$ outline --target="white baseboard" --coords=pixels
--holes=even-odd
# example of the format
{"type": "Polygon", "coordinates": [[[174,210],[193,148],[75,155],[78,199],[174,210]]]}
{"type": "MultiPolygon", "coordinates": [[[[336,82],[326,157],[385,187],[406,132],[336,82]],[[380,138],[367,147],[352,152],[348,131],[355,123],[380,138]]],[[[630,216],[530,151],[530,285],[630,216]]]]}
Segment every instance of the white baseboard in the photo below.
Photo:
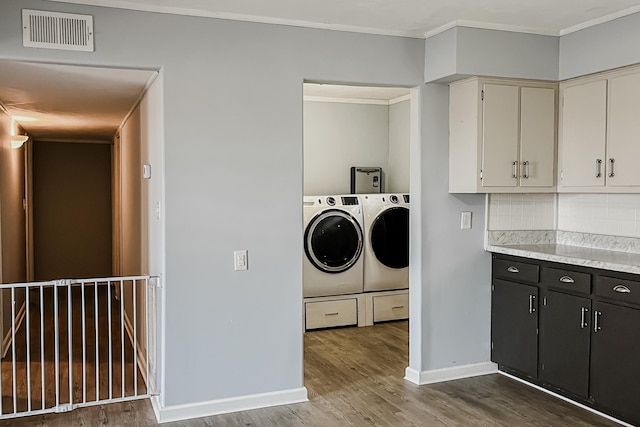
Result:
{"type": "Polygon", "coordinates": [[[502,371],[498,371],[498,373],[543,392],[586,410],[605,418],[620,424],[621,425],[627,427],[634,427],[634,426],[604,413],[563,396],[552,391],[539,386],[522,379],[515,376],[502,371]]]}
{"type": "Polygon", "coordinates": [[[130,342],[133,348],[135,341],[136,345],[136,355],[138,367],[145,383],[148,388],[149,384],[147,376],[146,355],[146,350],[141,345],[140,340],[134,339],[134,330],[133,325],[129,318],[129,317],[125,310],[124,317],[124,325],[130,342]]]}
{"type": "Polygon", "coordinates": [[[300,388],[229,398],[190,404],[160,407],[157,400],[152,399],[152,403],[157,420],[160,423],[170,422],[235,412],[275,406],[299,403],[308,401],[307,390],[304,386],[300,388]]]}
{"type": "Polygon", "coordinates": [[[423,385],[459,379],[490,374],[498,372],[497,364],[490,362],[474,364],[424,371],[418,371],[408,367],[405,372],[405,379],[417,385],[423,385]]]}
{"type": "MultiPolygon", "coordinates": [[[[2,342],[2,347],[1,352],[2,358],[6,357],[8,351],[11,346],[12,342],[12,330],[10,327],[2,342]]],[[[15,330],[16,334],[20,328],[22,323],[25,318],[26,312],[26,299],[16,315],[15,323],[16,325],[15,330]]]]}

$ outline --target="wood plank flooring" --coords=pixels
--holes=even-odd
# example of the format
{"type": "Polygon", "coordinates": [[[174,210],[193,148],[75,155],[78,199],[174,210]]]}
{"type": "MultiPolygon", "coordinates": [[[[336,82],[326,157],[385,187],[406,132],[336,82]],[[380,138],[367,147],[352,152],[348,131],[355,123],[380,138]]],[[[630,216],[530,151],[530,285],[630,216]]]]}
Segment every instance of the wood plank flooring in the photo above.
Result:
{"type": "MultiPolygon", "coordinates": [[[[499,374],[471,378],[424,386],[417,386],[402,379],[408,361],[408,322],[395,322],[362,328],[349,328],[309,332],[305,334],[305,385],[308,389],[310,402],[248,411],[164,424],[168,426],[198,427],[203,426],[319,426],[526,426],[613,426],[617,424],[499,374]]],[[[157,426],[149,400],[84,408],[63,414],[30,417],[19,420],[0,422],[0,427],[17,426],[157,426]]]]}

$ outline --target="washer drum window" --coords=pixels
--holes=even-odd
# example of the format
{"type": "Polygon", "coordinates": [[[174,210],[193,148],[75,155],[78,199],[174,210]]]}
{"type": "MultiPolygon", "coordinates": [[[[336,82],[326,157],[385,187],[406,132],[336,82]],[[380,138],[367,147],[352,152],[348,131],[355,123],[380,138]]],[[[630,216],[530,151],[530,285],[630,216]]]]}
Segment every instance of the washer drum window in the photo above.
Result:
{"type": "Polygon", "coordinates": [[[363,235],[361,227],[352,215],[345,211],[333,209],[321,212],[311,220],[305,232],[304,247],[307,257],[314,266],[320,270],[329,273],[338,273],[346,271],[356,263],[361,255],[363,248],[363,235]]]}
{"type": "Polygon", "coordinates": [[[377,216],[371,227],[370,234],[371,247],[378,261],[390,268],[397,269],[406,268],[409,264],[409,209],[402,207],[394,207],[385,210],[377,216]]]}

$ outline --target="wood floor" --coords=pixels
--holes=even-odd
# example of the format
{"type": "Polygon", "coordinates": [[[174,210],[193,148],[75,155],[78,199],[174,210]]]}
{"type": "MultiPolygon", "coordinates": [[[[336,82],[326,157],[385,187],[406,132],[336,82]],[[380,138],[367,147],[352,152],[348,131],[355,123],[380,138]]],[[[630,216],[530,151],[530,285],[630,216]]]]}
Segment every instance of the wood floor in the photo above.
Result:
{"type": "MultiPolygon", "coordinates": [[[[308,389],[310,402],[215,416],[162,425],[191,427],[208,426],[319,426],[534,426],[613,426],[617,424],[501,375],[495,374],[419,387],[402,379],[408,361],[408,322],[396,322],[361,328],[349,328],[309,332],[305,334],[305,385],[308,389]]],[[[63,414],[30,417],[19,420],[0,422],[0,426],[157,426],[149,401],[145,400],[86,408],[63,414]]]]}

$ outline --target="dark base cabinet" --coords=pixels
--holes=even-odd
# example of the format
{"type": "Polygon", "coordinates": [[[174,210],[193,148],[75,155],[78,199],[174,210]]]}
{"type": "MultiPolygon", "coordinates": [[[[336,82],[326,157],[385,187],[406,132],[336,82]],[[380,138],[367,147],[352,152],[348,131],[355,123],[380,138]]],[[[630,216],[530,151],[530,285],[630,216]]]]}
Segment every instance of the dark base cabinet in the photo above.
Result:
{"type": "Polygon", "coordinates": [[[632,424],[640,426],[640,276],[630,274],[555,263],[505,255],[494,254],[492,278],[492,361],[498,364],[500,369],[632,424]]]}
{"type": "Polygon", "coordinates": [[[540,368],[540,380],[545,383],[584,398],[588,397],[589,385],[589,359],[590,337],[589,321],[591,310],[591,299],[567,294],[555,291],[548,291],[544,296],[540,319],[540,344],[539,348],[540,368]]]}
{"type": "Polygon", "coordinates": [[[518,284],[494,279],[492,299],[492,360],[501,365],[507,366],[533,378],[537,377],[537,339],[538,317],[534,301],[538,296],[538,287],[518,284]]]}
{"type": "Polygon", "coordinates": [[[640,310],[602,302],[595,302],[594,310],[598,325],[594,325],[591,352],[591,397],[599,406],[636,425],[640,425],[640,310]]]}

